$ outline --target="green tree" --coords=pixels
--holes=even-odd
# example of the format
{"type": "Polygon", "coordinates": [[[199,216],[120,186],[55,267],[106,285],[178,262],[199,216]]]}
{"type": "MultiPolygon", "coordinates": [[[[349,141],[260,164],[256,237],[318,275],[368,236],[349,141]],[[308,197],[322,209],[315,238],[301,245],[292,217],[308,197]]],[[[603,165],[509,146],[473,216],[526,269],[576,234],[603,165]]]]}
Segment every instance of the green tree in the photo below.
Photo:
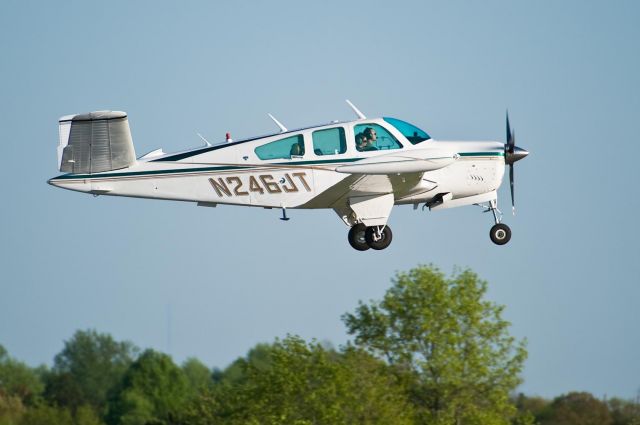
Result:
{"type": "Polygon", "coordinates": [[[74,425],[102,425],[103,423],[101,419],[95,410],[90,406],[85,405],[77,408],[74,415],[74,425]]]}
{"type": "Polygon", "coordinates": [[[421,266],[404,273],[398,273],[392,281],[392,285],[381,302],[360,303],[355,313],[342,316],[350,335],[355,335],[356,344],[388,362],[396,373],[404,382],[411,399],[417,410],[417,422],[428,424],[507,424],[515,414],[515,408],[508,395],[521,382],[520,375],[526,355],[524,342],[517,342],[508,333],[509,323],[501,318],[503,307],[483,299],[488,285],[470,270],[455,273],[449,279],[435,267],[421,266]]]}
{"type": "Polygon", "coordinates": [[[111,390],[119,383],[132,361],[137,349],[129,342],[117,342],[110,335],[97,333],[94,329],[85,331],[77,331],[70,340],[65,342],[64,349],[54,358],[54,365],[46,380],[46,395],[49,400],[57,405],[70,407],[73,411],[80,406],[87,405],[92,407],[98,412],[103,413],[111,390]]]}
{"type": "Polygon", "coordinates": [[[633,401],[625,400],[618,398],[610,398],[607,403],[613,420],[613,425],[640,425],[640,403],[633,401]]]}
{"type": "Polygon", "coordinates": [[[230,364],[220,375],[216,380],[231,383],[240,383],[246,378],[245,373],[249,366],[258,370],[266,370],[271,368],[271,357],[272,345],[270,344],[260,343],[251,348],[246,357],[240,357],[230,364]]]}
{"type": "Polygon", "coordinates": [[[0,393],[0,425],[15,425],[19,423],[26,409],[19,397],[6,394],[0,393]]]}
{"type": "Polygon", "coordinates": [[[123,379],[122,384],[116,394],[108,416],[108,422],[114,424],[134,425],[141,424],[173,424],[182,413],[189,396],[189,384],[187,378],[181,369],[175,365],[169,356],[152,350],[147,350],[130,366],[123,379]]]}
{"type": "Polygon", "coordinates": [[[548,410],[550,405],[550,401],[544,398],[536,396],[527,396],[520,392],[514,401],[516,407],[519,411],[526,412],[530,412],[537,417],[542,415],[548,410]]]}
{"type": "Polygon", "coordinates": [[[200,361],[197,359],[192,357],[187,359],[182,365],[182,370],[192,390],[196,394],[207,388],[210,388],[213,384],[212,371],[200,361]]]}
{"type": "Polygon", "coordinates": [[[541,397],[535,396],[527,396],[520,392],[514,399],[513,402],[517,410],[517,415],[513,418],[512,423],[516,425],[532,424],[537,423],[536,418],[542,417],[549,408],[550,401],[541,397]]]}
{"type": "Polygon", "coordinates": [[[18,397],[23,403],[32,404],[36,399],[44,390],[44,385],[37,370],[31,368],[25,364],[10,357],[4,347],[0,344],[0,395],[13,396],[18,397]]]}
{"type": "Polygon", "coordinates": [[[541,425],[611,425],[613,421],[606,404],[586,392],[572,392],[565,395],[555,398],[551,404],[549,410],[540,419],[541,425]]]}
{"type": "Polygon", "coordinates": [[[19,425],[75,425],[73,421],[73,416],[68,408],[45,405],[41,405],[30,409],[25,413],[19,425]]]}
{"type": "Polygon", "coordinates": [[[250,361],[244,362],[243,379],[235,382],[222,382],[215,390],[192,405],[187,422],[197,424],[221,423],[234,424],[360,424],[389,423],[400,424],[409,423],[411,409],[394,377],[386,371],[387,366],[362,350],[350,348],[341,353],[326,349],[316,343],[308,344],[296,337],[288,337],[282,341],[276,341],[269,349],[269,367],[260,367],[250,361]]]}

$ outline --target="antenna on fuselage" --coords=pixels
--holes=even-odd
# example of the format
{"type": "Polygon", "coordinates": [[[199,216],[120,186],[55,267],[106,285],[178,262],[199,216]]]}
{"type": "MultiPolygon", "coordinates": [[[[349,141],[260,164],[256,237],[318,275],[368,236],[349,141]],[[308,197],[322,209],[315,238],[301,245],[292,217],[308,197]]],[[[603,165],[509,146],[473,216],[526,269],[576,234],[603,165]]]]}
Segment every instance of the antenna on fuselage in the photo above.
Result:
{"type": "Polygon", "coordinates": [[[283,132],[287,132],[288,131],[286,127],[280,122],[272,115],[269,112],[268,115],[280,129],[282,133],[283,132]]]}
{"type": "Polygon", "coordinates": [[[205,142],[206,146],[212,146],[212,144],[203,136],[198,132],[195,133],[205,142]]]}
{"type": "Polygon", "coordinates": [[[347,99],[346,100],[347,103],[358,117],[360,119],[366,119],[366,116],[351,102],[347,99]]]}

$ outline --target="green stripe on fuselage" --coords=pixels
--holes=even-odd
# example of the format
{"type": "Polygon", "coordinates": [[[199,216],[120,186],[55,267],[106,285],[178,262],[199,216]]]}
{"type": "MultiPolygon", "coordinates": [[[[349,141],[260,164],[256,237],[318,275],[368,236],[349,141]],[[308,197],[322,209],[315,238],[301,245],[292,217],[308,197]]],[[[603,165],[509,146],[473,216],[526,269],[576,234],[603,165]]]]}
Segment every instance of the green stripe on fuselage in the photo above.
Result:
{"type": "Polygon", "coordinates": [[[504,152],[502,151],[493,151],[491,152],[476,152],[460,153],[458,154],[462,157],[472,157],[491,156],[504,156],[504,152]]]}
{"type": "Polygon", "coordinates": [[[151,170],[147,171],[125,172],[86,174],[67,174],[56,177],[50,180],[85,179],[121,177],[142,176],[166,174],[176,174],[225,171],[234,170],[248,170],[266,168],[272,165],[279,167],[290,165],[292,169],[302,165],[317,165],[322,164],[355,162],[363,158],[350,158],[352,159],[329,160],[300,161],[292,162],[270,163],[261,164],[258,168],[254,165],[250,165],[203,167],[178,169],[151,170]]]}
{"type": "MultiPolygon", "coordinates": [[[[131,177],[157,175],[184,174],[207,172],[212,172],[236,170],[250,170],[254,169],[267,168],[271,165],[280,167],[289,165],[293,168],[303,165],[337,164],[355,162],[365,158],[350,158],[348,159],[318,160],[287,162],[271,163],[266,163],[257,167],[255,165],[219,166],[190,168],[186,169],[172,169],[126,172],[117,172],[89,174],[69,174],[61,175],[51,179],[52,181],[59,180],[86,179],[108,178],[119,177],[131,177]]],[[[504,156],[504,152],[497,152],[482,152],[460,153],[460,157],[502,156],[504,156]]]]}

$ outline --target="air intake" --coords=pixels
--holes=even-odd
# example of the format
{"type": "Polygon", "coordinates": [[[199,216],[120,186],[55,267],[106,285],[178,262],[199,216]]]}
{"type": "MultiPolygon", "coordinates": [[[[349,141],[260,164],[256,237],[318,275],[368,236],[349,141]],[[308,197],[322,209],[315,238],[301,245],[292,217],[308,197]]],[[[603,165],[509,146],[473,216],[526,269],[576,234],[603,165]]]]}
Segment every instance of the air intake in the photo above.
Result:
{"type": "Polygon", "coordinates": [[[63,116],[59,121],[59,131],[60,139],[58,149],[59,171],[77,174],[88,174],[127,168],[135,163],[136,157],[126,112],[114,111],[98,111],[85,114],[63,116]]]}

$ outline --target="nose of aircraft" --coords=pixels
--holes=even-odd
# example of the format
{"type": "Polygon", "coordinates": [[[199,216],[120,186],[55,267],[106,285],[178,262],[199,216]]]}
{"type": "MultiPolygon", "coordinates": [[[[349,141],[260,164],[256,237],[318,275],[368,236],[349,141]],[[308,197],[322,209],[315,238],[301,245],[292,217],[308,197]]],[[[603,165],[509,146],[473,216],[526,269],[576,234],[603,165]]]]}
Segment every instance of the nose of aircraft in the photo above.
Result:
{"type": "Polygon", "coordinates": [[[513,150],[507,149],[506,148],[505,157],[505,162],[510,165],[522,159],[528,155],[530,153],[526,150],[515,146],[511,149],[513,150]]]}

